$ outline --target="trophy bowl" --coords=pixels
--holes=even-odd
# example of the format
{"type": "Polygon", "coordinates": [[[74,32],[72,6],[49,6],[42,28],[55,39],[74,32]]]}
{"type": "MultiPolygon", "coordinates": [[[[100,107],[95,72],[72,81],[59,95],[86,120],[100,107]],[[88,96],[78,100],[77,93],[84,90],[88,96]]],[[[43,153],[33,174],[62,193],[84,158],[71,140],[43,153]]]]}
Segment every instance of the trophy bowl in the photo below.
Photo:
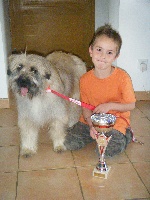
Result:
{"type": "Polygon", "coordinates": [[[109,132],[113,127],[116,121],[116,116],[115,116],[111,114],[101,113],[97,113],[99,114],[93,114],[91,117],[91,118],[93,125],[95,128],[99,133],[104,132],[109,132]]]}

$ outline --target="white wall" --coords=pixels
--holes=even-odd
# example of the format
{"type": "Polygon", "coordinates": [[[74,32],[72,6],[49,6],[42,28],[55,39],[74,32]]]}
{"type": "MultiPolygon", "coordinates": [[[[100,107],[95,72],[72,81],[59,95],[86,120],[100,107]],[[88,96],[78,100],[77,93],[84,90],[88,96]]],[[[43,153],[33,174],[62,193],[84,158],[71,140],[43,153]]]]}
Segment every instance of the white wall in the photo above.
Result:
{"type": "Polygon", "coordinates": [[[150,0],[120,0],[119,13],[119,31],[121,35],[123,40],[123,44],[120,57],[118,58],[117,65],[125,69],[130,75],[131,76],[135,92],[136,91],[150,91],[150,0]],[[138,69],[138,59],[148,59],[148,70],[143,72],[138,69]]]}
{"type": "Polygon", "coordinates": [[[0,1],[0,98],[8,98],[8,92],[7,75],[6,71],[7,69],[7,56],[11,50],[10,32],[9,23],[8,6],[8,1],[6,0],[1,1],[1,0],[0,1]]]}
{"type": "Polygon", "coordinates": [[[95,30],[99,27],[103,25],[104,25],[104,24],[109,22],[109,9],[108,11],[109,0],[95,0],[95,30]]]}
{"type": "MultiPolygon", "coordinates": [[[[109,22],[112,26],[114,29],[119,30],[119,8],[120,0],[109,0],[108,6],[109,18],[109,22]]],[[[117,65],[117,61],[114,61],[113,65],[117,66],[115,65],[117,65]]]]}
{"type": "Polygon", "coordinates": [[[109,6],[108,4],[109,14],[109,23],[112,24],[113,28],[117,30],[119,29],[119,8],[120,0],[109,0],[109,6]]]}
{"type": "Polygon", "coordinates": [[[109,22],[115,29],[119,31],[122,37],[123,43],[120,56],[114,64],[124,69],[128,72],[132,79],[133,85],[135,91],[150,91],[150,33],[150,0],[105,0],[107,1],[100,0],[96,0],[95,3],[95,26],[96,28],[104,24],[109,22]],[[148,59],[148,70],[144,72],[140,71],[138,67],[138,59],[148,59]]]}

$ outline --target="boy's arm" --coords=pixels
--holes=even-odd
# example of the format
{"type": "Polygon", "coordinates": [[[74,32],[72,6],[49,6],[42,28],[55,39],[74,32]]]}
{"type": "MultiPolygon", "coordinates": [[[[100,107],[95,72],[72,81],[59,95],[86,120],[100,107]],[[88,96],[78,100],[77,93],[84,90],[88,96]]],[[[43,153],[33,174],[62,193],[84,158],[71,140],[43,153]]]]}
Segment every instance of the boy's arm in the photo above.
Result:
{"type": "Polygon", "coordinates": [[[92,111],[85,108],[82,108],[83,114],[85,120],[89,126],[90,130],[90,136],[94,139],[96,139],[96,136],[97,132],[93,126],[91,119],[91,115],[94,113],[92,111]]]}
{"type": "Polygon", "coordinates": [[[96,113],[107,113],[111,110],[113,110],[123,112],[130,111],[134,109],[135,107],[135,102],[131,103],[121,103],[109,102],[111,103],[106,103],[98,105],[94,110],[93,112],[96,113]]]}
{"type": "Polygon", "coordinates": [[[93,113],[92,111],[85,108],[82,108],[83,114],[83,116],[86,122],[88,123],[89,127],[94,126],[92,125],[91,116],[93,113]]]}

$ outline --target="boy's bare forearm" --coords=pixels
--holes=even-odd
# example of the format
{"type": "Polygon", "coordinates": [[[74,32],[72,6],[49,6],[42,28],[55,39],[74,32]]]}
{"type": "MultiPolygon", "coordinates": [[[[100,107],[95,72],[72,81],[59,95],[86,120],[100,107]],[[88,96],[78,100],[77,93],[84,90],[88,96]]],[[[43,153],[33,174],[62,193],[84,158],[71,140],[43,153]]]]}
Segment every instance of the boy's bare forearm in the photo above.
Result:
{"type": "Polygon", "coordinates": [[[92,113],[92,111],[85,108],[81,109],[83,110],[83,114],[84,118],[89,126],[91,127],[92,126],[91,115],[94,113],[107,113],[111,110],[119,111],[120,112],[124,112],[132,110],[135,108],[135,103],[124,104],[122,103],[117,103],[109,102],[111,103],[106,103],[98,105],[94,110],[92,113]]]}
{"type": "Polygon", "coordinates": [[[130,111],[134,109],[135,107],[135,103],[123,104],[125,103],[110,103],[111,105],[111,109],[109,110],[114,110],[122,112],[130,111]]]}
{"type": "Polygon", "coordinates": [[[93,112],[96,113],[107,113],[111,110],[122,112],[130,111],[134,109],[135,107],[135,103],[128,103],[130,104],[121,103],[109,102],[111,103],[106,103],[98,105],[94,110],[93,112]]]}

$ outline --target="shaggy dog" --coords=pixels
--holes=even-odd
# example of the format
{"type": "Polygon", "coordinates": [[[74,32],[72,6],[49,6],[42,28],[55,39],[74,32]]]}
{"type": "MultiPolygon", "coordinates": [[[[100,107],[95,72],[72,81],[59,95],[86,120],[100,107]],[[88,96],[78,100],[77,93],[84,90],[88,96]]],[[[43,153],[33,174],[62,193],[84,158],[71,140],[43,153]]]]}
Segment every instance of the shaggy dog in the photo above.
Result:
{"type": "Polygon", "coordinates": [[[53,143],[54,151],[59,152],[66,150],[64,143],[67,128],[73,126],[79,119],[81,108],[75,104],[69,102],[59,97],[52,93],[46,93],[46,89],[50,86],[51,89],[70,97],[77,99],[79,99],[79,80],[81,76],[86,72],[86,67],[84,62],[79,58],[71,54],[60,52],[54,52],[46,57],[47,58],[33,54],[14,54],[9,57],[9,66],[8,70],[9,80],[9,84],[15,96],[17,101],[18,115],[18,125],[20,129],[21,143],[21,154],[26,157],[33,155],[37,152],[38,142],[38,134],[39,130],[44,124],[48,124],[49,128],[49,134],[51,138],[53,143]]]}

